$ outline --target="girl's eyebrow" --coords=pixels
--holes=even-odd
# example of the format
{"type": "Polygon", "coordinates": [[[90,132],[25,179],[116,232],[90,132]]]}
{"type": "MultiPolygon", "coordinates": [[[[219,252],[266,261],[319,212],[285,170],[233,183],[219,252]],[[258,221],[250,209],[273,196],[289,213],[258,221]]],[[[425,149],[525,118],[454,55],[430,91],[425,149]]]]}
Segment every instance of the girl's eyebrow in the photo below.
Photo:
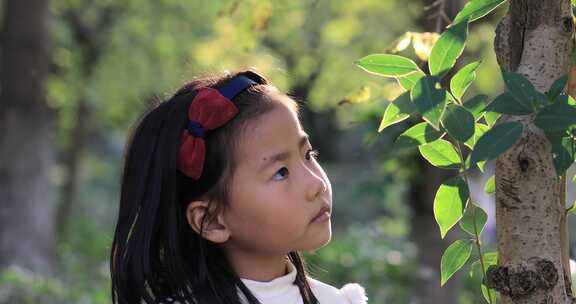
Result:
{"type": "MultiPolygon", "coordinates": [[[[288,159],[291,154],[291,151],[285,151],[273,155],[270,157],[264,157],[262,163],[259,168],[259,171],[262,171],[274,163],[288,159]]],[[[300,138],[298,143],[299,149],[300,149],[308,143],[309,139],[309,138],[308,134],[303,134],[300,138]]]]}

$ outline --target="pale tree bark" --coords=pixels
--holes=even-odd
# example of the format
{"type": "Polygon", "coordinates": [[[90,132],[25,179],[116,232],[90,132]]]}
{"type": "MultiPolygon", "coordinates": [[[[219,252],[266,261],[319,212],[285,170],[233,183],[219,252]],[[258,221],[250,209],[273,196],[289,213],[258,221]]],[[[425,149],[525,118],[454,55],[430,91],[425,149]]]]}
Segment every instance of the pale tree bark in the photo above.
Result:
{"type": "MultiPolygon", "coordinates": [[[[543,132],[531,122],[532,116],[503,116],[498,122],[517,121],[524,125],[524,131],[519,142],[496,160],[496,213],[498,248],[498,267],[491,268],[485,280],[501,293],[502,303],[573,303],[567,258],[565,219],[565,203],[562,199],[563,184],[556,176],[550,145],[543,132]]],[[[569,0],[512,0],[507,15],[503,18],[496,31],[495,48],[499,64],[504,70],[521,73],[527,77],[540,92],[546,92],[554,81],[568,72],[570,65],[570,55],[573,48],[573,27],[571,4],[569,0]]]]}
{"type": "Polygon", "coordinates": [[[3,12],[2,52],[0,62],[0,209],[0,269],[12,265],[16,265],[40,272],[50,272],[53,268],[55,252],[54,239],[54,203],[49,178],[49,171],[53,165],[53,114],[47,105],[45,95],[45,83],[49,68],[49,2],[45,0],[6,0],[3,12]]]}

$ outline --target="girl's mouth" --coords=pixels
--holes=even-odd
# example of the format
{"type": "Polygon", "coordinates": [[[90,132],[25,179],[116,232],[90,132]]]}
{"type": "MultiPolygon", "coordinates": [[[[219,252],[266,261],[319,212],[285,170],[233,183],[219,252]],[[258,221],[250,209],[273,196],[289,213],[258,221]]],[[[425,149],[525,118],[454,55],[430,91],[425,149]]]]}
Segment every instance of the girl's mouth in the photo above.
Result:
{"type": "Polygon", "coordinates": [[[326,221],[330,219],[331,212],[330,207],[326,205],[321,209],[311,221],[311,223],[321,223],[326,221]]]}

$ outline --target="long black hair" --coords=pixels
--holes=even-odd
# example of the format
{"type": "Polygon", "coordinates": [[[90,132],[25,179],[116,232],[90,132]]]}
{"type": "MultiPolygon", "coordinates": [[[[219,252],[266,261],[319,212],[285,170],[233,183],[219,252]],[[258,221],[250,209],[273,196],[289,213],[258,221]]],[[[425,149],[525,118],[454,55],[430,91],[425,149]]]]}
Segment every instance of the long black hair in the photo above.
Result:
{"type": "MultiPolygon", "coordinates": [[[[241,304],[240,291],[250,304],[259,303],[235,272],[220,246],[203,238],[189,226],[186,217],[186,209],[189,203],[201,197],[208,199],[210,212],[206,220],[210,221],[228,202],[228,186],[236,163],[235,152],[241,133],[247,122],[271,110],[277,102],[288,103],[297,111],[297,104],[291,98],[279,98],[283,95],[263,77],[250,70],[237,73],[201,78],[188,83],[169,99],[160,103],[147,112],[136,126],[128,142],[125,157],[118,219],[111,252],[112,298],[114,304],[153,303],[194,303],[241,304]],[[197,181],[178,172],[177,165],[181,136],[188,122],[187,110],[198,89],[205,87],[218,88],[237,75],[246,76],[257,83],[235,97],[233,101],[239,110],[237,115],[224,126],[206,135],[206,156],[203,173],[197,181]]],[[[305,304],[314,304],[318,303],[309,285],[303,260],[298,252],[289,252],[288,257],[297,270],[295,282],[299,289],[305,304]]]]}

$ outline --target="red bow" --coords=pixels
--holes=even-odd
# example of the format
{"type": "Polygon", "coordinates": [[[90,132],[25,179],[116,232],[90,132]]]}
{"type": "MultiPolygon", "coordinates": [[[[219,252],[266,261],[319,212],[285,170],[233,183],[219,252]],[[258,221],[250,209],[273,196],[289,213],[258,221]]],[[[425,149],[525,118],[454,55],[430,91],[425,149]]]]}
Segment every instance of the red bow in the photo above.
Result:
{"type": "MultiPolygon", "coordinates": [[[[201,128],[200,133],[204,130],[213,130],[225,124],[235,116],[238,110],[232,102],[220,94],[218,90],[211,88],[202,88],[197,93],[190,105],[188,112],[189,122],[199,124],[201,128]]],[[[205,143],[203,136],[196,136],[191,134],[189,130],[184,130],[181,140],[181,145],[179,153],[178,168],[184,174],[195,179],[199,179],[202,173],[206,150],[205,143]]]]}

